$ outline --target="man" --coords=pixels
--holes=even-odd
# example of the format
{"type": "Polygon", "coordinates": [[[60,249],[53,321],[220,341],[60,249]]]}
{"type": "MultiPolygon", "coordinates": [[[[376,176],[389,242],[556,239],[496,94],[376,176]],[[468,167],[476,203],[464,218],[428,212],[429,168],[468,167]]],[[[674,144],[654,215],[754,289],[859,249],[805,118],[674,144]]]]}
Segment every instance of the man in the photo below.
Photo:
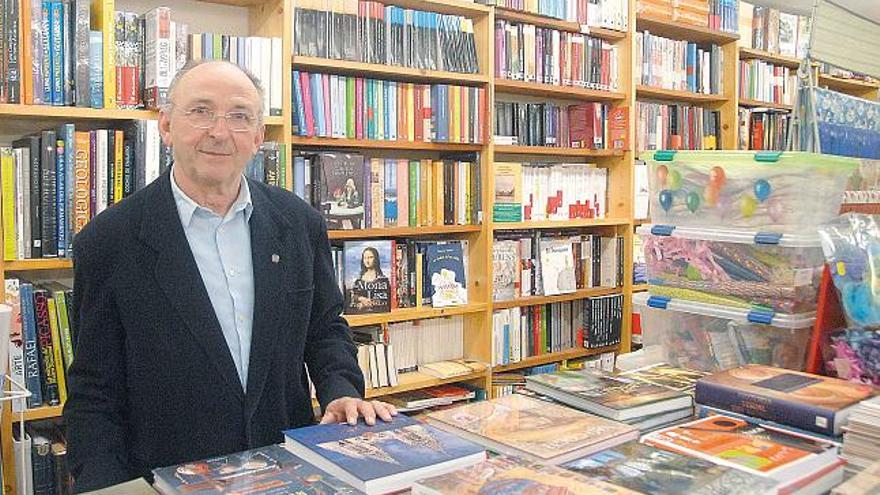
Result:
{"type": "Polygon", "coordinates": [[[361,414],[370,425],[378,416],[388,422],[396,411],[386,403],[362,401],[364,385],[348,326],[340,316],[343,300],[336,286],[326,229],[319,213],[291,193],[244,179],[241,174],[263,140],[262,90],[255,79],[230,62],[215,61],[188,65],[176,76],[169,91],[169,105],[160,112],[159,127],[163,142],[173,146],[174,166],[147,187],[93,219],[75,239],[74,319],[78,323],[76,357],[69,371],[70,394],[63,413],[68,427],[69,460],[77,491],[92,490],[148,474],[152,468],[239,451],[281,441],[283,429],[311,424],[314,420],[306,372],[306,365],[324,412],[322,423],[347,421],[353,424],[361,414]]]}

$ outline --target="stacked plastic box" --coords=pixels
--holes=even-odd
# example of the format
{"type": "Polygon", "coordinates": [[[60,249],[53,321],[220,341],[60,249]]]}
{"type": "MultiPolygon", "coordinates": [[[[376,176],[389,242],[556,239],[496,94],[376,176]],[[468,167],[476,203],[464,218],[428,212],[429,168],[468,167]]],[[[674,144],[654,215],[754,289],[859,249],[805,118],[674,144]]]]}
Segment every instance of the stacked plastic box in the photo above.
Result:
{"type": "Polygon", "coordinates": [[[709,371],[719,371],[750,363],[803,370],[816,313],[816,299],[824,261],[816,227],[836,216],[847,181],[859,164],[857,159],[797,152],[658,151],[649,162],[651,186],[651,214],[654,224],[640,227],[648,273],[649,293],[634,295],[634,307],[641,312],[644,346],[661,345],[666,359],[676,365],[709,371]]]}

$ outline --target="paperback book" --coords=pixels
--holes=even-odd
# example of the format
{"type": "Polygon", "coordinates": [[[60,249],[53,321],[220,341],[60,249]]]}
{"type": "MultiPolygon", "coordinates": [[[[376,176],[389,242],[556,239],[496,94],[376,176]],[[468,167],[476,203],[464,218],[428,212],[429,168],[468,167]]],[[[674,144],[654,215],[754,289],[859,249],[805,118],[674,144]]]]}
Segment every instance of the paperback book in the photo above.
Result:
{"type": "Polygon", "coordinates": [[[368,240],[366,241],[348,241],[344,243],[344,269],[345,283],[344,287],[345,301],[344,314],[357,314],[391,312],[391,300],[394,272],[392,266],[394,242],[385,240],[368,240]]]}

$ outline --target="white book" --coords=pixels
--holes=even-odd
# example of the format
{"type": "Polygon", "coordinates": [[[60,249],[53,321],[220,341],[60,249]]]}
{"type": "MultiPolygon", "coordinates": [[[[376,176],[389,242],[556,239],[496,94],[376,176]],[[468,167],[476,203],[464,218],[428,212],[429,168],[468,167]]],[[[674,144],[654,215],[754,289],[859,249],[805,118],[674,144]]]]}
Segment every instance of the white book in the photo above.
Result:
{"type": "Polygon", "coordinates": [[[384,387],[389,385],[389,379],[388,370],[385,352],[385,344],[381,343],[376,343],[373,347],[376,355],[377,371],[379,383],[379,387],[384,387]]]}
{"type": "MultiPolygon", "coordinates": [[[[23,440],[17,439],[14,432],[13,439],[13,443],[16,471],[17,487],[16,492],[20,495],[34,495],[32,459],[32,439],[26,432],[23,440]],[[20,474],[24,472],[23,476],[20,474]]],[[[12,429],[17,432],[17,428],[12,429]]]]}
{"type": "Polygon", "coordinates": [[[149,119],[146,123],[146,136],[145,140],[146,144],[145,161],[145,184],[149,184],[159,177],[161,165],[160,162],[160,151],[161,139],[158,126],[158,121],[149,119]]]}
{"type": "MultiPolygon", "coordinates": [[[[95,201],[96,215],[100,213],[107,208],[108,202],[108,152],[107,148],[108,144],[108,129],[100,129],[96,131],[96,153],[95,176],[96,181],[95,188],[95,201]]],[[[149,152],[149,145],[146,150],[149,152]]]]}
{"type": "Polygon", "coordinates": [[[26,259],[25,255],[30,238],[29,235],[25,238],[25,205],[29,205],[24,198],[29,179],[26,180],[23,174],[27,162],[25,157],[29,158],[29,149],[25,148],[13,148],[14,160],[14,168],[15,172],[14,177],[15,203],[15,226],[16,248],[17,259],[26,259]]]}
{"type": "Polygon", "coordinates": [[[373,388],[371,379],[370,370],[369,347],[368,345],[357,345],[357,358],[359,366],[362,372],[365,384],[365,388],[369,389],[373,388]]]}
{"type": "Polygon", "coordinates": [[[380,386],[379,371],[379,366],[377,360],[377,356],[375,350],[375,344],[371,344],[366,346],[368,350],[369,358],[369,362],[370,380],[372,384],[372,388],[377,388],[380,386]]]}
{"type": "Polygon", "coordinates": [[[282,39],[278,37],[271,38],[271,58],[272,62],[270,71],[271,75],[270,79],[272,82],[270,96],[270,115],[281,115],[283,106],[282,77],[283,72],[282,55],[282,39]]]}
{"type": "MultiPolygon", "coordinates": [[[[273,90],[273,86],[275,82],[272,77],[272,43],[270,38],[258,38],[259,42],[259,54],[261,58],[258,75],[259,79],[264,82],[264,104],[266,115],[269,115],[271,103],[270,96],[273,90]]],[[[280,58],[277,63],[281,63],[280,58]]]]}
{"type": "Polygon", "coordinates": [[[399,379],[398,370],[395,362],[394,351],[393,345],[389,343],[385,345],[385,350],[389,382],[389,385],[393,387],[399,385],[399,379]]]}

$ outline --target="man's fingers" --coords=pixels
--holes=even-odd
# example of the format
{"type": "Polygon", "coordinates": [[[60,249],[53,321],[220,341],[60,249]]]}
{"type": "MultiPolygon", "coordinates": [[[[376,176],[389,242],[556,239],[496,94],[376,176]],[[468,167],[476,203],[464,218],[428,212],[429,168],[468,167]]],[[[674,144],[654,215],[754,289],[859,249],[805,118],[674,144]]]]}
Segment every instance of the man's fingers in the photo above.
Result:
{"type": "Polygon", "coordinates": [[[354,399],[346,400],[344,404],[345,416],[347,420],[348,424],[353,426],[357,424],[357,420],[359,415],[358,410],[358,401],[354,399]]]}
{"type": "Polygon", "coordinates": [[[375,424],[376,416],[376,412],[373,406],[370,402],[363,401],[359,401],[358,408],[365,421],[367,425],[371,426],[375,424]]]}
{"type": "Polygon", "coordinates": [[[383,421],[388,422],[392,421],[392,411],[391,413],[392,406],[389,405],[380,401],[372,401],[372,407],[378,417],[382,419],[383,421]]]}
{"type": "Polygon", "coordinates": [[[338,421],[335,414],[331,411],[327,411],[323,416],[320,422],[320,424],[330,424],[334,423],[338,421]]]}

